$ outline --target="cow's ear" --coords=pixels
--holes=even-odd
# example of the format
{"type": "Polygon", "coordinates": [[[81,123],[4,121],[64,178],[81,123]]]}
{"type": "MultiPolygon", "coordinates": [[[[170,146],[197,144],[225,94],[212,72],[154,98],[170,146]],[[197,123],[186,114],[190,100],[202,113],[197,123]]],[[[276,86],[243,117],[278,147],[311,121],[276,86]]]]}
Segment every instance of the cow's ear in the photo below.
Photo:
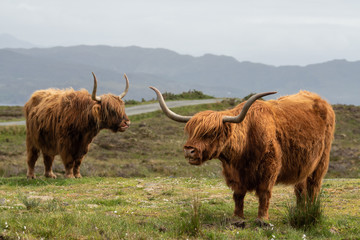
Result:
{"type": "Polygon", "coordinates": [[[100,117],[101,113],[100,114],[101,106],[99,104],[95,104],[92,108],[92,114],[94,118],[98,121],[100,121],[100,117]]]}

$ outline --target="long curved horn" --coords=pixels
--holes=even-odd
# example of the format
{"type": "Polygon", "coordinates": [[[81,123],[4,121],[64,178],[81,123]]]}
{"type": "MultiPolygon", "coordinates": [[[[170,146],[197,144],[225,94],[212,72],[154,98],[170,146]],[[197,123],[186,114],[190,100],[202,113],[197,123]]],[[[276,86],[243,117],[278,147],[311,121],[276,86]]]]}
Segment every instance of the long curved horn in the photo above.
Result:
{"type": "Polygon", "coordinates": [[[94,101],[101,102],[101,97],[96,96],[97,86],[97,80],[95,75],[93,71],[92,73],[94,80],[94,85],[92,94],[92,98],[94,101]]]}
{"type": "Polygon", "coordinates": [[[123,93],[122,93],[118,96],[122,99],[127,94],[129,87],[129,81],[126,74],[124,74],[124,78],[126,79],[126,87],[123,93]]]}
{"type": "Polygon", "coordinates": [[[241,113],[237,116],[224,116],[223,118],[223,122],[238,123],[242,122],[244,119],[250,107],[257,99],[262,97],[265,96],[277,93],[278,92],[263,92],[265,93],[261,93],[254,95],[248,99],[244,106],[243,107],[241,113]]]}
{"type": "Polygon", "coordinates": [[[191,116],[182,116],[175,113],[168,108],[160,91],[154,87],[150,87],[150,89],[154,90],[157,95],[158,100],[161,108],[162,110],[169,118],[178,122],[188,122],[191,118],[191,116]]]}

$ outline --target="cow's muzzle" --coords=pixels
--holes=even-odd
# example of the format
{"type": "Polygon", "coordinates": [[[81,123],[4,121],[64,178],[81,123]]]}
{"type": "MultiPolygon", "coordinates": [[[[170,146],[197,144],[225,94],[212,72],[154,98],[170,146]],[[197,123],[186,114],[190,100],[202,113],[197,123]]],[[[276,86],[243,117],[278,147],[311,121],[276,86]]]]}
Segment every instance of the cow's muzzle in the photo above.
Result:
{"type": "Polygon", "coordinates": [[[185,158],[187,158],[189,163],[193,165],[199,165],[201,164],[201,160],[199,152],[197,149],[189,146],[184,146],[184,154],[185,158]]]}
{"type": "Polygon", "coordinates": [[[130,123],[130,121],[126,121],[122,123],[120,127],[120,131],[122,132],[126,130],[128,127],[129,129],[130,123]]]}

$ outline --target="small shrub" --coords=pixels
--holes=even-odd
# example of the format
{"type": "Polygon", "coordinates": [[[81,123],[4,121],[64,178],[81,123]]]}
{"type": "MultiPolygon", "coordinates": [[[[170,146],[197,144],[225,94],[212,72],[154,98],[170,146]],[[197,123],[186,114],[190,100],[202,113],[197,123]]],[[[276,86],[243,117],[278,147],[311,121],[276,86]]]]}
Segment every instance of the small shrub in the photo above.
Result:
{"type": "Polygon", "coordinates": [[[298,204],[294,205],[288,205],[287,210],[287,219],[291,226],[297,229],[309,230],[310,229],[322,222],[323,218],[323,210],[320,199],[320,194],[312,201],[309,195],[301,198],[298,204]]]}
{"type": "MultiPolygon", "coordinates": [[[[246,101],[251,97],[257,93],[251,93],[249,94],[243,98],[243,101],[246,101]]],[[[261,97],[260,99],[262,99],[261,97]]]]}
{"type": "Polygon", "coordinates": [[[28,210],[36,208],[40,205],[40,199],[32,198],[26,197],[28,196],[20,195],[19,198],[21,201],[25,206],[27,210],[28,210]]]}
{"type": "Polygon", "coordinates": [[[222,102],[223,104],[227,104],[231,107],[233,107],[237,105],[242,102],[242,100],[234,98],[229,98],[222,100],[222,102]]]}
{"type": "Polygon", "coordinates": [[[175,94],[170,92],[165,92],[162,94],[165,100],[173,100],[194,99],[208,99],[213,98],[215,97],[204,94],[202,91],[199,91],[194,89],[186,92],[183,92],[179,94],[175,94]]]}
{"type": "Polygon", "coordinates": [[[129,99],[131,100],[124,100],[125,105],[135,105],[140,104],[140,102],[135,100],[129,99]]]}

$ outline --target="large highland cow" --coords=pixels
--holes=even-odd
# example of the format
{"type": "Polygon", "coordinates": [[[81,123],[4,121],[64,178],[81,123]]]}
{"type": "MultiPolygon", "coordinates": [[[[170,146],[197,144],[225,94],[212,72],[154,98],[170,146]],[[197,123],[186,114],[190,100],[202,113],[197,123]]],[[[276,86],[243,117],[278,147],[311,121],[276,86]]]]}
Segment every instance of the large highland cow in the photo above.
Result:
{"type": "Polygon", "coordinates": [[[235,202],[235,208],[234,215],[243,219],[244,197],[248,191],[255,191],[259,199],[258,215],[256,221],[260,224],[265,224],[264,220],[268,220],[268,210],[273,186],[278,183],[294,185],[295,193],[298,204],[301,197],[308,195],[312,200],[318,195],[322,180],[327,171],[329,163],[329,155],[335,127],[335,115],[331,106],[317,95],[307,91],[302,91],[297,94],[283,97],[276,100],[262,101],[255,101],[260,97],[275,93],[274,92],[259,94],[251,97],[246,103],[242,103],[230,110],[218,112],[214,111],[204,111],[192,116],[181,116],[168,109],[160,92],[155,88],[151,87],[156,93],[162,109],[170,119],[180,122],[186,122],[185,131],[188,135],[188,139],[183,148],[185,156],[191,165],[199,165],[210,159],[217,158],[221,161],[224,175],[228,186],[233,190],[233,198],[235,202]]]}
{"type": "Polygon", "coordinates": [[[95,74],[93,72],[94,82],[94,86],[92,95],[85,90],[75,91],[72,89],[63,90],[53,89],[41,90],[34,92],[24,108],[26,119],[27,137],[26,135],[27,157],[28,170],[27,173],[27,178],[35,178],[34,169],[37,160],[41,151],[43,155],[45,170],[45,176],[51,178],[56,178],[56,176],[52,171],[53,160],[56,155],[60,155],[65,167],[65,177],[70,178],[81,178],[80,165],[89,148],[89,145],[101,129],[109,129],[115,132],[123,132],[129,127],[130,122],[125,112],[125,107],[122,99],[126,94],[129,87],[129,83],[126,75],[124,74],[126,81],[126,90],[120,95],[107,94],[100,96],[96,96],[97,82],[95,74]]]}

